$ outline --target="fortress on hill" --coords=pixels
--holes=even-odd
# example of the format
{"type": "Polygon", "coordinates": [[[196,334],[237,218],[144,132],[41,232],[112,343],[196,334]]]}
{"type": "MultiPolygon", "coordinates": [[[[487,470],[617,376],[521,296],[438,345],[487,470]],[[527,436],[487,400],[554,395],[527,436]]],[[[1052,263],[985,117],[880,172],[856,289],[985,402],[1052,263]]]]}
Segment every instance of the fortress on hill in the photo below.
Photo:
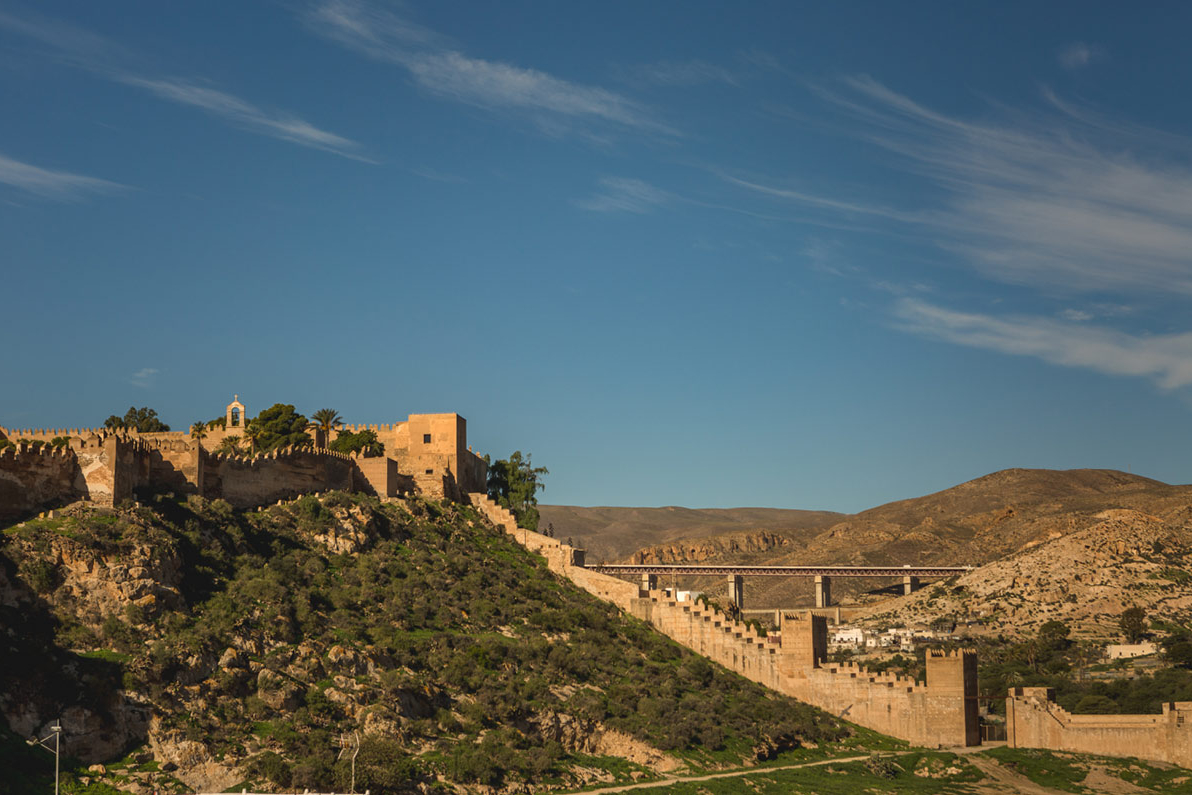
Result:
{"type": "MultiPolygon", "coordinates": [[[[222,426],[208,428],[205,438],[195,439],[185,432],[143,433],[102,429],[0,429],[0,440],[14,443],[0,450],[0,521],[81,499],[110,505],[143,493],[172,492],[222,499],[242,509],[327,490],[362,491],[384,497],[414,494],[469,503],[518,543],[543,556],[551,570],[698,653],[754,681],[872,729],[924,746],[969,746],[981,744],[976,654],[972,649],[928,652],[925,682],[828,660],[826,618],[808,613],[783,613],[775,631],[762,632],[710,606],[679,601],[647,579],[640,585],[585,567],[583,550],[518,526],[513,514],[486,495],[487,463],[468,448],[465,419],[454,413],[410,415],[404,423],[341,426],[336,433],[374,432],[385,449],[380,456],[347,455],[326,449],[329,442],[318,429],[309,429],[310,444],[247,457],[214,452],[226,438],[244,435],[246,407],[236,397],[226,408],[222,426]]],[[[1010,746],[1147,758],[1192,767],[1192,702],[1168,702],[1157,715],[1072,715],[1055,703],[1053,690],[1020,686],[1011,690],[1006,703],[1006,737],[1010,746]]]]}
{"type": "Polygon", "coordinates": [[[330,490],[361,491],[388,498],[417,492],[435,498],[461,499],[465,493],[486,491],[487,464],[467,446],[466,419],[454,413],[410,415],[405,422],[375,425],[344,425],[332,433],[374,432],[385,447],[383,456],[348,455],[328,450],[322,431],[310,428],[311,444],[254,455],[231,455],[213,452],[227,437],[243,436],[248,411],[237,397],[226,407],[223,427],[210,428],[200,441],[181,431],[145,433],[99,429],[14,429],[0,426],[0,439],[14,443],[0,451],[0,520],[83,499],[111,505],[145,492],[195,493],[211,499],[220,498],[239,508],[254,507],[305,494],[330,490]]]}

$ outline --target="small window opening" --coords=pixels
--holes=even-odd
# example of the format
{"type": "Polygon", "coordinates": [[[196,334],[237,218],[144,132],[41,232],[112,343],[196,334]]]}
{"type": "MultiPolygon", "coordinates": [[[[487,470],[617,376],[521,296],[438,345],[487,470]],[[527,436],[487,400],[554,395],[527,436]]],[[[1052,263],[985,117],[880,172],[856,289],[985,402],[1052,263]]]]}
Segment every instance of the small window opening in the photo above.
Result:
{"type": "Polygon", "coordinates": [[[240,410],[237,408],[233,408],[231,412],[232,422],[232,427],[238,427],[240,424],[240,410]]]}
{"type": "Polygon", "coordinates": [[[434,469],[426,469],[424,474],[431,475],[434,473],[434,469]]]}
{"type": "Polygon", "coordinates": [[[424,444],[430,444],[431,442],[431,434],[424,434],[423,436],[423,440],[424,444]]]}

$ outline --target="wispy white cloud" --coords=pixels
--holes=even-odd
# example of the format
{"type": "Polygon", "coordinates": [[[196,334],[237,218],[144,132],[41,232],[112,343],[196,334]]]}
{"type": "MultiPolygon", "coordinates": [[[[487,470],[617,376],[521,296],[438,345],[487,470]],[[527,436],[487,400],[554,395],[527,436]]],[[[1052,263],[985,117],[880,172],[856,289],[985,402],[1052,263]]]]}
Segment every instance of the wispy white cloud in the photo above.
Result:
{"type": "Polygon", "coordinates": [[[152,387],[155,383],[159,370],[149,367],[145,367],[132,374],[130,379],[130,383],[135,386],[141,388],[147,388],[152,387]]]}
{"type": "Polygon", "coordinates": [[[241,98],[194,80],[148,77],[127,66],[134,58],[120,46],[97,34],[61,22],[35,17],[20,18],[0,11],[0,27],[47,45],[54,56],[105,79],[144,90],[161,99],[201,109],[238,127],[292,143],[333,153],[348,158],[373,162],[361,154],[362,147],[355,141],[320,128],[289,112],[266,109],[241,98]]]}
{"type": "Polygon", "coordinates": [[[467,183],[469,180],[463,176],[439,171],[428,167],[413,168],[412,173],[425,179],[437,182],[456,184],[467,183]]]}
{"type": "Polygon", "coordinates": [[[1062,48],[1057,55],[1060,64],[1066,69],[1072,71],[1079,70],[1104,57],[1104,51],[1099,47],[1081,42],[1074,42],[1062,48]]]}
{"type": "Polygon", "coordinates": [[[331,0],[314,7],[307,15],[309,27],[315,32],[374,59],[391,63],[406,69],[418,85],[428,91],[472,106],[527,112],[537,115],[539,123],[557,127],[561,120],[599,123],[671,134],[675,131],[663,124],[643,105],[607,89],[568,81],[542,71],[468,56],[449,45],[444,38],[387,10],[357,0],[331,0]]]}
{"type": "Polygon", "coordinates": [[[93,177],[42,168],[10,158],[0,154],[0,183],[8,185],[47,198],[62,200],[74,200],[93,193],[108,193],[127,189],[124,185],[93,177]]]}
{"type": "Polygon", "coordinates": [[[815,192],[726,177],[729,182],[769,196],[835,215],[860,214],[887,221],[887,230],[926,237],[991,278],[1009,283],[1079,291],[1144,291],[1192,293],[1192,169],[1188,168],[1192,139],[1107,122],[1053,101],[1054,112],[999,123],[967,121],[931,110],[865,76],[843,80],[843,88],[818,90],[853,118],[853,134],[898,156],[894,163],[934,184],[940,197],[920,208],[896,209],[819,195],[815,192]]]}
{"type": "Polygon", "coordinates": [[[1083,310],[1069,308],[1060,312],[1060,317],[1068,321],[1080,323],[1092,320],[1095,316],[1091,313],[1083,310]]]}
{"type": "Polygon", "coordinates": [[[734,85],[738,83],[737,77],[726,68],[697,59],[679,61],[667,60],[620,69],[620,76],[629,81],[638,82],[667,87],[687,87],[715,83],[734,85]]]}
{"type": "Polygon", "coordinates": [[[601,212],[622,212],[646,213],[670,201],[673,197],[669,194],[639,179],[619,177],[605,177],[598,181],[599,188],[593,196],[577,201],[576,204],[584,209],[601,212]]]}
{"type": "Polygon", "coordinates": [[[1192,333],[1141,336],[1080,322],[1062,322],[1051,318],[1032,316],[996,316],[956,311],[911,298],[904,298],[895,305],[899,328],[923,336],[961,345],[1016,355],[1033,357],[1054,364],[1091,370],[1111,375],[1145,377],[1167,390],[1192,385],[1192,333]]]}
{"type": "Polygon", "coordinates": [[[330,152],[353,159],[375,162],[357,153],[359,145],[354,141],[321,129],[298,117],[284,112],[266,110],[228,93],[192,82],[174,79],[151,79],[122,74],[118,79],[122,83],[142,88],[163,99],[199,108],[243,128],[297,144],[330,152]]]}

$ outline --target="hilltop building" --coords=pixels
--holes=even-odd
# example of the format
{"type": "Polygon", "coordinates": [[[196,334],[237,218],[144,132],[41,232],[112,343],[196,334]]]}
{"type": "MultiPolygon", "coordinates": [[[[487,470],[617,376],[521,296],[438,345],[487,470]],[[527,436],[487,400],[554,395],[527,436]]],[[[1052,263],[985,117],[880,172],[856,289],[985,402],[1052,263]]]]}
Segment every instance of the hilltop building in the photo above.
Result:
{"type": "Polygon", "coordinates": [[[336,429],[329,441],[319,429],[309,428],[311,444],[254,455],[232,455],[215,452],[226,438],[243,436],[248,420],[247,408],[237,395],[226,407],[222,424],[207,428],[203,439],[193,439],[188,431],[140,433],[134,430],[84,429],[13,429],[0,426],[0,439],[14,444],[0,451],[0,519],[83,498],[108,505],[147,491],[171,491],[224,499],[236,507],[251,507],[310,493],[334,489],[364,491],[386,498],[414,492],[437,498],[459,499],[465,493],[486,491],[487,464],[467,446],[466,419],[454,413],[410,415],[406,421],[379,425],[347,425],[336,429]],[[371,429],[385,447],[382,456],[345,455],[326,448],[339,433],[354,433],[371,429]]]}

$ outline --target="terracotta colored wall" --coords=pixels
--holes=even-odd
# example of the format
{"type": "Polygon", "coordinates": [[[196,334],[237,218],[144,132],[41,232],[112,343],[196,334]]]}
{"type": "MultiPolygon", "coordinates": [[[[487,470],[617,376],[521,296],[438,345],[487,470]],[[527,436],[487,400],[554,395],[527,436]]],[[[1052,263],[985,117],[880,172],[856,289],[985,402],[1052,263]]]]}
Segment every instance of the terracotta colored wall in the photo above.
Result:
{"type": "Polygon", "coordinates": [[[1054,691],[1048,688],[1023,687],[1011,689],[1007,701],[1007,742],[1010,747],[1039,748],[1114,756],[1135,757],[1169,763],[1183,767],[1192,767],[1192,702],[1172,702],[1163,704],[1161,715],[1073,715],[1054,702],[1054,691]]]}

